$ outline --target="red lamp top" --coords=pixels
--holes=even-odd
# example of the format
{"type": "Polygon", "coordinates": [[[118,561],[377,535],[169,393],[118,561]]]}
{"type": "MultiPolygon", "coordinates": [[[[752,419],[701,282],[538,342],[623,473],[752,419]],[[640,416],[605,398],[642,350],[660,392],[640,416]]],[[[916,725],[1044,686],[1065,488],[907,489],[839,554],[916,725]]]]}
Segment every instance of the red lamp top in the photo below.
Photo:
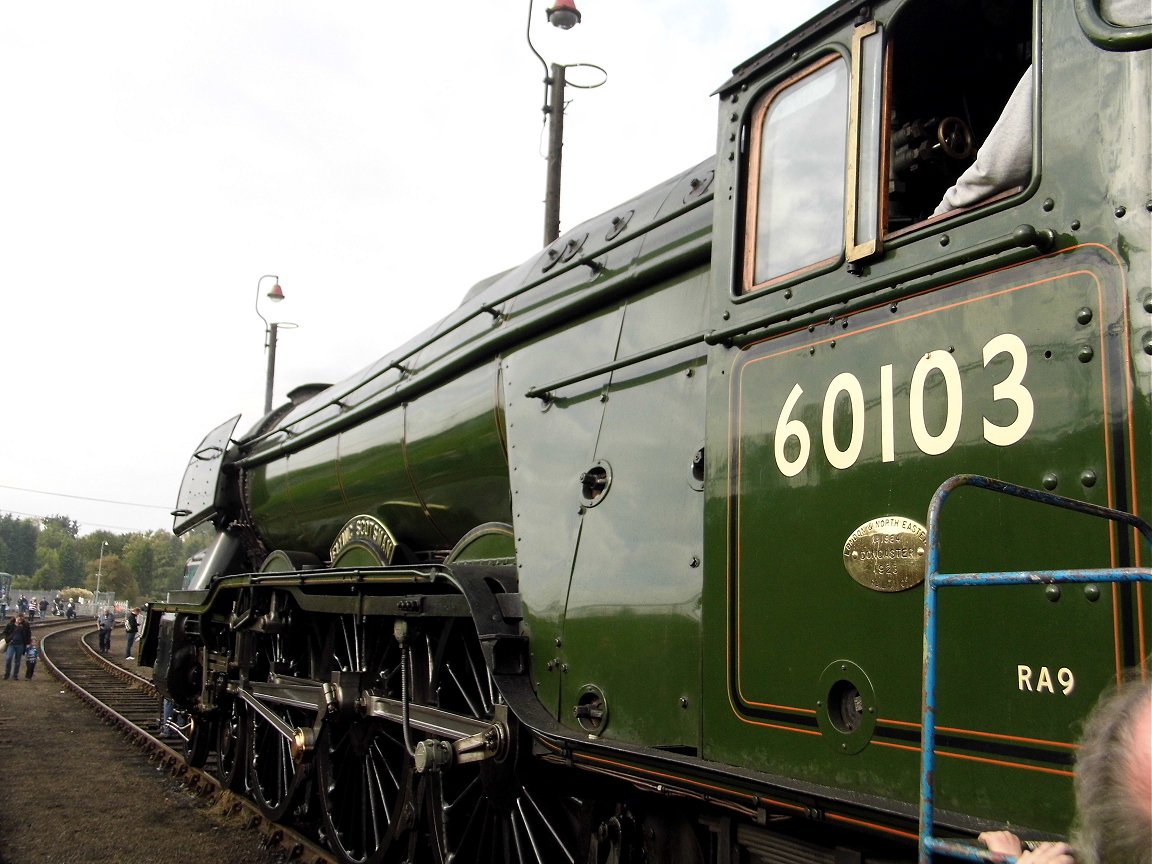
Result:
{"type": "Polygon", "coordinates": [[[575,4],[575,0],[556,0],[555,5],[547,10],[547,20],[554,26],[565,30],[570,29],[581,21],[581,14],[575,4]]]}

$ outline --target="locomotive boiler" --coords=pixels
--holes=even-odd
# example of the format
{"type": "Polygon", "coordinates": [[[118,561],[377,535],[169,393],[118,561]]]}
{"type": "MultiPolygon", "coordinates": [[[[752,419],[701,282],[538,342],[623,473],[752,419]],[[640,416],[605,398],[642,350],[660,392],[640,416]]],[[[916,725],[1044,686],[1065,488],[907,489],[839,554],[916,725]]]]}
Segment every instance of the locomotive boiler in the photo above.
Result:
{"type": "Polygon", "coordinates": [[[962,839],[1004,824],[1033,837],[1064,834],[1071,818],[1071,774],[1080,722],[1108,683],[1146,670],[1150,621],[1147,523],[1152,461],[1152,179],[1149,172],[1152,21],[1141,3],[887,0],[838,4],[741,65],[720,88],[717,156],[573,229],[524,264],[474,285],[453,314],[343,383],[301,392],[239,436],[235,417],[211,432],[193,454],[179,492],[174,531],[211,523],[216,533],[188,588],[151,607],[140,659],[193,719],[186,754],[277,818],[310,823],[343,861],[907,862],[916,858],[924,735],[925,579],[936,556],[947,573],[1037,573],[1035,583],[953,589],[933,612],[934,833],[962,839]],[[1050,574],[1090,570],[1099,578],[1063,583],[1050,574]]]}

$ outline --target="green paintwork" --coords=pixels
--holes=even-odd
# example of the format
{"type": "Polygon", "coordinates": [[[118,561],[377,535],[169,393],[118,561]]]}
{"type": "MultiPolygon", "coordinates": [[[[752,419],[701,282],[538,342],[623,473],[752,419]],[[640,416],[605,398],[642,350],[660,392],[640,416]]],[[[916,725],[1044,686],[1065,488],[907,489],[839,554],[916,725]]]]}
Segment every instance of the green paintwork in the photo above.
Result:
{"type": "Polygon", "coordinates": [[[490,363],[449,382],[440,390],[300,450],[282,459],[264,463],[251,472],[250,510],[270,547],[302,548],[324,557],[337,532],[351,516],[363,513],[380,518],[402,542],[414,548],[448,548],[468,530],[482,522],[508,519],[507,470],[496,407],[496,367],[490,363]],[[454,407],[449,414],[441,409],[446,403],[454,407]]]}
{"type": "MultiPolygon", "coordinates": [[[[594,459],[610,465],[613,483],[600,502],[584,509],[564,618],[561,660],[561,717],[569,721],[582,687],[593,684],[602,691],[610,713],[605,736],[632,742],[692,748],[700,747],[699,700],[701,555],[700,528],[704,495],[691,484],[692,456],[703,444],[704,381],[701,351],[692,348],[614,373],[606,392],[594,459]]],[[[628,355],[675,336],[698,322],[709,301],[705,274],[698,271],[631,300],[624,312],[617,353],[628,355]]],[[[578,487],[569,485],[568,507],[579,504],[578,487]]]]}
{"type": "MultiPolygon", "coordinates": [[[[243,511],[221,495],[217,512],[250,521],[267,547],[326,555],[338,530],[356,514],[374,515],[415,560],[515,564],[535,692],[549,715],[586,740],[572,709],[586,693],[603,694],[609,717],[597,740],[665,749],[733,768],[730,786],[685,767],[680,784],[737,801],[772,792],[767,775],[822,785],[833,799],[875,795],[907,814],[914,810],[919,766],[922,589],[881,593],[854,581],[843,566],[844,541],[868,521],[890,516],[924,524],[933,490],[953,473],[980,473],[1148,516],[1152,492],[1152,340],[1148,137],[1149,50],[1103,50],[1083,32],[1071,3],[1040,3],[1033,32],[1038,54],[1037,166],[1030,183],[988,206],[888,235],[883,250],[852,272],[839,257],[740,297],[748,128],[760,98],[830,53],[850,54],[856,4],[844,4],[747,64],[720,90],[719,156],[575,228],[524,265],[479,284],[448,319],[352,378],[299,406],[228,454],[228,468],[242,474],[243,511]],[[612,481],[594,501],[582,495],[584,475],[595,467],[612,481]],[[838,699],[855,688],[863,716],[845,726],[838,699]],[[702,449],[703,478],[692,469],[702,449]]],[[[1064,832],[1070,816],[1070,765],[1080,722],[1101,689],[1152,647],[1150,592],[1030,587],[952,592],[941,608],[939,805],[965,817],[1064,832]]],[[[942,534],[943,568],[964,571],[1148,564],[1150,551],[1083,517],[964,489],[950,503],[942,534]]],[[[870,6],[884,29],[918,20],[925,0],[894,0],[870,6]]],[[[676,782],[648,765],[643,779],[676,782]]],[[[344,557],[339,564],[371,567],[369,558],[344,557]]],[[[325,583],[309,576],[312,603],[325,583]]]]}
{"type": "MultiPolygon", "coordinates": [[[[853,582],[844,568],[841,549],[852,532],[868,519],[893,515],[925,522],[925,504],[938,484],[955,473],[976,472],[1039,488],[1049,473],[1065,480],[1057,489],[1104,505],[1114,482],[1103,420],[1121,389],[1108,379],[1106,356],[1125,347],[1105,338],[1123,313],[1122,283],[1114,259],[1097,249],[1063,253],[903,301],[895,313],[886,305],[853,317],[848,327],[796,333],[732,352],[729,396],[733,428],[728,518],[732,526],[727,578],[732,623],[726,650],[732,712],[742,721],[710,756],[732,762],[744,739],[812,739],[814,712],[826,711],[830,693],[820,678],[828,664],[846,659],[858,665],[876,693],[874,746],[827,765],[811,779],[844,785],[844,771],[859,777],[860,788],[903,800],[914,796],[918,754],[907,749],[907,732],[919,724],[922,592],[878,593],[853,582]],[[955,443],[940,455],[926,455],[912,439],[909,398],[917,362],[934,350],[956,365],[961,389],[951,393],[960,423],[955,443]],[[995,447],[984,441],[983,419],[1008,428],[1020,409],[1011,399],[993,399],[992,388],[1009,377],[1015,361],[1006,353],[983,363],[983,345],[1006,333],[1028,348],[1019,371],[1035,417],[1022,441],[995,447]],[[844,394],[834,401],[835,448],[847,449],[854,423],[864,425],[859,458],[850,468],[831,467],[820,432],[831,381],[850,369],[863,390],[864,416],[855,418],[844,394]],[[806,469],[788,478],[777,467],[773,436],[785,399],[795,384],[805,392],[788,416],[802,422],[812,437],[806,469]],[[881,460],[881,368],[890,366],[894,448],[890,461],[881,460]],[[1075,480],[1085,468],[1097,471],[1101,482],[1086,491],[1075,480]],[[1096,360],[1081,363],[1077,350],[1085,343],[1096,347],[1096,360]],[[1075,316],[1082,308],[1094,309],[1093,323],[1079,326],[1075,316]]],[[[940,724],[969,731],[947,753],[1066,771],[1074,726],[1113,674],[1112,602],[1089,603],[1075,590],[1054,604],[1039,588],[964,594],[947,600],[957,608],[942,623],[940,724]],[[1077,683],[1073,694],[1020,692],[1016,664],[1072,670],[1077,683]],[[1030,760],[1010,738],[1058,742],[1056,747],[1035,745],[1055,758],[1030,760]]],[[[1109,560],[1108,530],[1085,519],[967,496],[949,512],[942,567],[957,572],[1098,565],[1109,560]]],[[[1040,772],[1018,768],[986,771],[980,781],[981,816],[1059,823],[1068,819],[1066,795],[1021,799],[1019,786],[1003,783],[1003,770],[1016,770],[1030,786],[1040,772]]],[[[925,425],[934,435],[945,429],[949,386],[938,372],[923,385],[925,425]]],[[[777,742],[764,748],[761,768],[811,774],[809,749],[801,743],[782,760],[777,742]]],[[[963,806],[948,796],[953,765],[946,759],[939,772],[945,805],[963,806]]],[[[824,733],[823,744],[839,751],[850,736],[824,733]]],[[[792,440],[784,458],[796,458],[792,440]]]]}
{"type": "MultiPolygon", "coordinates": [[[[1060,60],[1045,68],[1041,128],[1045,159],[1041,182],[1019,202],[911,234],[871,265],[862,280],[841,268],[809,282],[741,300],[731,308],[735,323],[779,320],[775,338],[713,351],[710,364],[707,542],[704,608],[707,757],[911,802],[918,794],[922,592],[876,593],[852,581],[842,565],[841,547],[854,530],[869,519],[892,515],[923,521],[935,486],[956,472],[984,473],[1039,488],[1054,480],[1057,493],[1126,509],[1149,499],[1147,362],[1128,335],[1148,328],[1148,309],[1135,307],[1148,266],[1148,242],[1114,239],[1148,232],[1147,208],[1129,206],[1121,223],[1104,189],[1135,204],[1128,190],[1148,188],[1147,158],[1119,153],[1107,160],[1096,145],[1110,136],[1097,123],[1117,122],[1122,101],[1102,113],[1067,95],[1086,80],[1100,82],[1100,92],[1145,92],[1149,55],[1101,54],[1076,29],[1071,9],[1046,5],[1041,27],[1060,60]],[[931,351],[942,351],[956,363],[963,397],[956,442],[938,455],[927,456],[911,438],[909,394],[915,366],[931,351]],[[985,366],[981,348],[999,334],[1013,334],[1027,350],[1023,384],[1033,396],[1035,417],[1023,439],[1005,447],[983,438],[983,417],[1000,427],[1013,424],[1018,406],[988,389],[1005,381],[1013,360],[999,353],[985,366]],[[1010,235],[1023,222],[1059,232],[1075,221],[1080,232],[1059,238],[1066,250],[1047,256],[1023,252],[954,264],[893,281],[922,262],[1010,235]],[[840,732],[828,721],[829,667],[845,661],[856,670],[846,678],[874,695],[875,729],[863,749],[856,732],[840,732]],[[865,428],[858,458],[846,469],[831,466],[822,439],[826,393],[842,372],[856,376],[863,396],[863,416],[855,418],[845,392],[831,402],[834,450],[850,450],[853,418],[865,428]],[[787,477],[777,465],[776,432],[793,386],[804,390],[783,419],[801,421],[812,437],[805,470],[787,477]],[[793,303],[849,296],[853,279],[865,290],[856,314],[842,320],[813,314],[814,328],[791,325],[784,318],[793,303]],[[890,462],[881,458],[882,372],[891,366],[894,451],[890,462]]],[[[1098,601],[1070,588],[1054,603],[1041,587],[959,592],[942,607],[939,724],[948,727],[936,772],[941,807],[1061,832],[1071,817],[1070,757],[1083,715],[1117,672],[1117,655],[1135,661],[1148,636],[1139,634],[1135,607],[1114,602],[1106,585],[1098,601]],[[1030,667],[1033,688],[1045,668],[1052,679],[1042,692],[1023,690],[1020,666],[1030,667]],[[1076,685],[1066,695],[1056,677],[1061,669],[1072,670],[1076,685]]],[[[942,567],[964,571],[1118,565],[1107,528],[1091,520],[967,492],[946,515],[942,567]]],[[[944,380],[935,372],[924,379],[924,425],[930,436],[941,435],[945,421],[944,380]]],[[[716,275],[726,285],[737,284],[728,247],[736,214],[717,210],[716,275]]],[[[722,129],[772,84],[772,70],[728,101],[722,129]]],[[[739,183],[722,149],[718,184],[739,183]]],[[[799,458],[796,438],[784,446],[784,462],[799,458]]]]}
{"type": "Polygon", "coordinates": [[[378,567],[385,563],[374,546],[355,541],[343,549],[331,563],[334,568],[378,567]]]}
{"type": "Polygon", "coordinates": [[[510,524],[492,522],[478,526],[461,538],[445,560],[447,564],[459,562],[515,562],[516,552],[513,528],[510,524]]]}

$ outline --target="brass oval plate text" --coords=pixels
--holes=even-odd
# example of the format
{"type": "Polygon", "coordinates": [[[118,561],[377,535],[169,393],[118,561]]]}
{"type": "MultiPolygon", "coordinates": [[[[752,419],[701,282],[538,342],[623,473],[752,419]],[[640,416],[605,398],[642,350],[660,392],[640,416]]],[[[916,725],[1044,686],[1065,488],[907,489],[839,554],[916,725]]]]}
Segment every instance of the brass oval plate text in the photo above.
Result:
{"type": "Polygon", "coordinates": [[[330,549],[330,558],[333,567],[340,566],[354,567],[361,566],[386,566],[391,564],[397,547],[396,541],[389,529],[378,519],[370,515],[359,515],[347,522],[337,536],[330,549]]]}
{"type": "Polygon", "coordinates": [[[855,530],[844,545],[844,566],[851,577],[862,586],[878,592],[898,592],[920,585],[924,580],[926,564],[926,528],[916,521],[898,516],[887,516],[868,521],[855,530]]]}

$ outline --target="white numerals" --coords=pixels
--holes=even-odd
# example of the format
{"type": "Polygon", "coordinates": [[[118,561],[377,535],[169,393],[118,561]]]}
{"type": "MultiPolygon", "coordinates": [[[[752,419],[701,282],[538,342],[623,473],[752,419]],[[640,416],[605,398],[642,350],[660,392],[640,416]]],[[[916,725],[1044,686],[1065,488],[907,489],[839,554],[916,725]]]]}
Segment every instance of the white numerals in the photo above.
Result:
{"type": "Polygon", "coordinates": [[[963,403],[962,387],[959,369],[952,355],[945,351],[936,350],[931,352],[918,362],[913,373],[909,394],[909,417],[913,438],[919,449],[927,455],[942,455],[952,447],[959,435],[963,403]],[[939,434],[933,435],[927,428],[924,406],[924,401],[927,377],[935,370],[942,374],[946,399],[945,423],[939,434]]]}
{"type": "Polygon", "coordinates": [[[806,466],[810,450],[810,437],[807,429],[801,421],[794,419],[787,419],[803,392],[798,383],[793,388],[783,407],[777,424],[774,442],[776,462],[781,472],[786,476],[795,476],[806,466]],[[793,459],[787,458],[785,445],[790,438],[797,438],[799,451],[793,459]]]}
{"type": "Polygon", "coordinates": [[[1048,693],[1055,694],[1058,687],[1064,696],[1071,695],[1075,687],[1075,679],[1073,671],[1067,667],[1061,667],[1056,671],[1055,682],[1048,666],[1040,666],[1035,672],[1031,666],[1019,664],[1017,668],[1018,682],[1018,689],[1023,692],[1048,693]]]}
{"type": "MultiPolygon", "coordinates": [[[[880,457],[884,463],[896,460],[895,366],[887,364],[880,367],[878,377],[879,399],[866,397],[865,387],[855,373],[843,372],[834,376],[823,396],[819,433],[825,459],[834,469],[843,470],[854,466],[863,452],[866,424],[873,415],[866,413],[866,403],[878,408],[880,457]]],[[[919,358],[907,386],[908,400],[907,429],[920,452],[932,456],[946,454],[959,440],[964,410],[964,383],[958,363],[950,352],[936,349],[919,358]],[[930,412],[926,405],[930,393],[938,412],[930,412]]],[[[1033,396],[1024,383],[1028,360],[1026,346],[1017,335],[1004,332],[983,345],[983,364],[986,369],[996,357],[1006,356],[1009,363],[1008,375],[990,386],[992,402],[1012,402],[1016,417],[1004,427],[985,417],[981,418],[984,439],[997,446],[1009,446],[1021,440],[1031,427],[1035,414],[1033,396]]],[[[799,383],[793,386],[778,415],[774,440],[774,452],[778,470],[790,478],[804,470],[812,453],[812,433],[795,411],[804,391],[799,383]]]]}
{"type": "Polygon", "coordinates": [[[850,373],[842,373],[833,379],[826,393],[823,407],[822,432],[825,454],[830,464],[839,469],[851,467],[856,461],[862,448],[864,429],[864,395],[859,380],[850,373]],[[848,394],[851,407],[851,434],[848,448],[842,451],[837,448],[833,425],[836,402],[841,392],[848,394]]]}
{"type": "Polygon", "coordinates": [[[1027,367],[1027,351],[1021,339],[1013,334],[1003,334],[992,339],[983,347],[983,366],[987,367],[992,359],[1002,353],[1008,354],[1013,364],[1008,378],[992,387],[993,400],[1012,400],[1018,409],[1015,421],[1004,427],[993,424],[987,418],[983,418],[983,435],[988,442],[1001,446],[1008,446],[1020,440],[1030,427],[1034,416],[1034,407],[1031,393],[1021,384],[1027,367]]]}

